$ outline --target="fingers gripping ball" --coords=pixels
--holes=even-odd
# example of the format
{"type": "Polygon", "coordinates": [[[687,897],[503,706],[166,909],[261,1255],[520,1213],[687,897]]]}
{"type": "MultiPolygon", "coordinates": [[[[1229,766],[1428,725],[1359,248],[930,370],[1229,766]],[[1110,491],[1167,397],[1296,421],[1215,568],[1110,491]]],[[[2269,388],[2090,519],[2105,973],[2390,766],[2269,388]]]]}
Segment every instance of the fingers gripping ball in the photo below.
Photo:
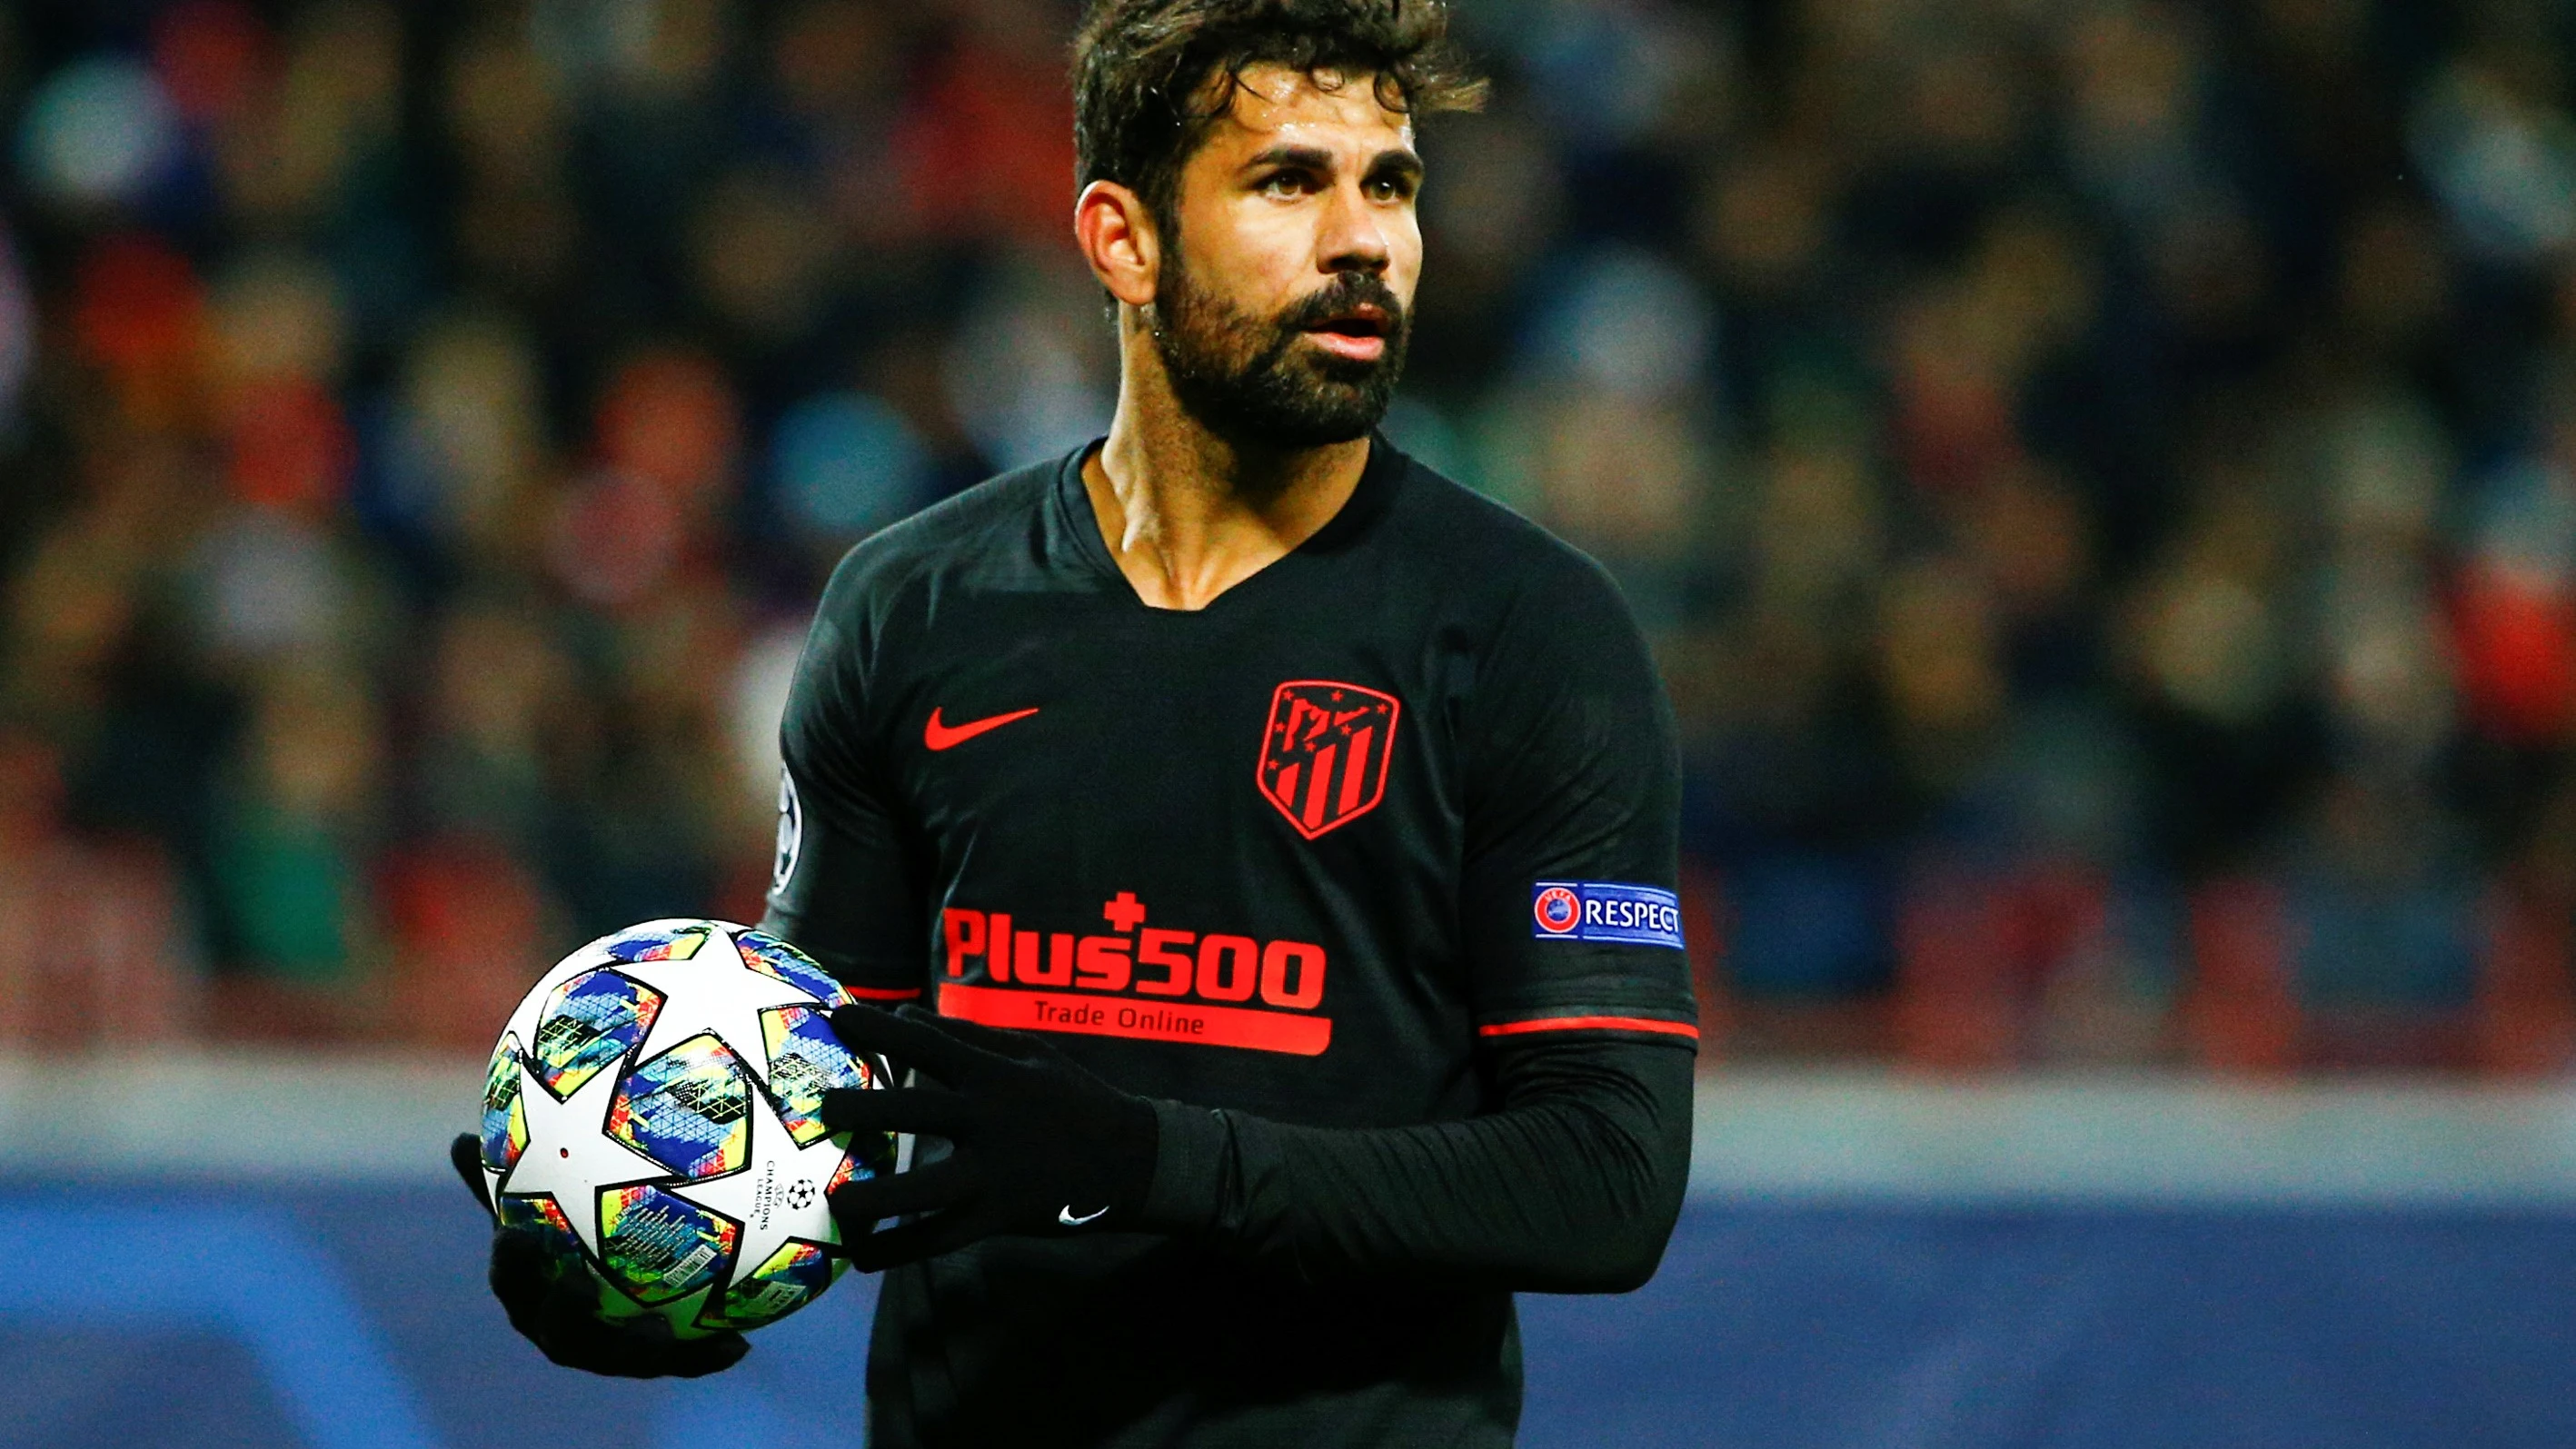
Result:
{"type": "Polygon", "coordinates": [[[907,1009],[897,1014],[857,1005],[835,1013],[830,1024],[846,1047],[865,1056],[889,1056],[932,1084],[879,1092],[835,1091],[824,1097],[821,1115],[833,1128],[857,1133],[906,1132],[947,1140],[952,1150],[946,1158],[895,1176],[854,1183],[832,1194],[854,1266],[872,1271],[956,1250],[990,1235],[1118,1231],[1140,1225],[1159,1148],[1157,1116],[1150,1102],[1110,1085],[1046,1041],[907,1009]],[[911,1216],[912,1221],[878,1228],[884,1219],[911,1216]]]}
{"type": "Polygon", "coordinates": [[[884,1065],[847,1049],[829,1029],[828,1015],[852,999],[819,965],[783,941],[735,924],[666,919],[589,943],[546,972],[512,1015],[490,1061],[473,1165],[498,1224],[553,1252],[577,1283],[596,1280],[597,1316],[681,1340],[761,1326],[811,1302],[847,1266],[827,1201],[833,1189],[893,1170],[890,1133],[834,1131],[821,1120],[825,1093],[882,1088],[884,1065]]]}

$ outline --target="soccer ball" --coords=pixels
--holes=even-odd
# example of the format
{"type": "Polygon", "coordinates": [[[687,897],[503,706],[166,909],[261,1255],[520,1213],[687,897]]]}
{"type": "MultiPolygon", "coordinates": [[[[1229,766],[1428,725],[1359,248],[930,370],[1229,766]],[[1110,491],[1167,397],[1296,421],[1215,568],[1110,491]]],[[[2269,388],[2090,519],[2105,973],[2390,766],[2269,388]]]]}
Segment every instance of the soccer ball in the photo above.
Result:
{"type": "Polygon", "coordinates": [[[825,1197],[836,1185],[893,1170],[893,1138],[829,1134],[817,1114],[826,1089],[882,1087],[886,1066],[849,1053],[829,1028],[826,1013],[854,999],[813,960],[779,938],[723,921],[677,919],[649,922],[587,944],[546,972],[512,1015],[489,1062],[480,1146],[486,1194],[503,1225],[535,1227],[587,1261],[602,1280],[602,1315],[663,1325],[684,1339],[771,1323],[820,1295],[846,1266],[825,1197]]]}

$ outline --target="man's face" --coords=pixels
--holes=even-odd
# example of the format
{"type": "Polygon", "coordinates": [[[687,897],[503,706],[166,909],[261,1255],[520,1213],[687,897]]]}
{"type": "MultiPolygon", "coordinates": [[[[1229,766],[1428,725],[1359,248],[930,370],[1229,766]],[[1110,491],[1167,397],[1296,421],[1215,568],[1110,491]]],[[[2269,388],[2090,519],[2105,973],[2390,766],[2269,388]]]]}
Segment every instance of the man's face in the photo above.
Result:
{"type": "Polygon", "coordinates": [[[1151,321],[1154,337],[1181,404],[1219,436],[1278,447],[1316,447],[1363,438],[1384,416],[1403,367],[1423,252],[1415,205],[1423,172],[1408,117],[1380,105],[1373,76],[1315,78],[1277,65],[1248,68],[1229,114],[1218,120],[1183,169],[1176,207],[1179,236],[1167,238],[1151,321]]]}

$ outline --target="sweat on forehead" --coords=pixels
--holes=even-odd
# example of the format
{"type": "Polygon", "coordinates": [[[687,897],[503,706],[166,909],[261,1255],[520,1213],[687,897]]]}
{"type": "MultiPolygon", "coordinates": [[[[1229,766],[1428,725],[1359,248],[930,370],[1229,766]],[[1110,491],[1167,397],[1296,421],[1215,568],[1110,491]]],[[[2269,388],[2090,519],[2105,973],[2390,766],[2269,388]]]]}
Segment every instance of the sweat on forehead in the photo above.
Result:
{"type": "Polygon", "coordinates": [[[1217,127],[1230,124],[1250,131],[1268,133],[1299,125],[1334,124],[1379,128],[1408,145],[1413,131],[1411,113],[1389,103],[1371,75],[1328,70],[1307,73],[1273,63],[1253,65],[1236,77],[1210,77],[1209,87],[1230,86],[1227,103],[1219,107],[1211,95],[1205,109],[1217,127]]]}

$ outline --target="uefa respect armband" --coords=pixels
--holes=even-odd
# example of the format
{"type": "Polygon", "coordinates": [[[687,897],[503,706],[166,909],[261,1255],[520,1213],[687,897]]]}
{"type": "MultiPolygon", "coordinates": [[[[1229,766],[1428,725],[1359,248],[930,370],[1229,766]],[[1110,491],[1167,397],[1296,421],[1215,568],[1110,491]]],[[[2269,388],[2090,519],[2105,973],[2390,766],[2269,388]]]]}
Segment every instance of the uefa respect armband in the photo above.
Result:
{"type": "Polygon", "coordinates": [[[1535,938],[1684,948],[1678,897],[1674,892],[1650,886],[1607,882],[1541,881],[1533,885],[1532,912],[1535,938]]]}

